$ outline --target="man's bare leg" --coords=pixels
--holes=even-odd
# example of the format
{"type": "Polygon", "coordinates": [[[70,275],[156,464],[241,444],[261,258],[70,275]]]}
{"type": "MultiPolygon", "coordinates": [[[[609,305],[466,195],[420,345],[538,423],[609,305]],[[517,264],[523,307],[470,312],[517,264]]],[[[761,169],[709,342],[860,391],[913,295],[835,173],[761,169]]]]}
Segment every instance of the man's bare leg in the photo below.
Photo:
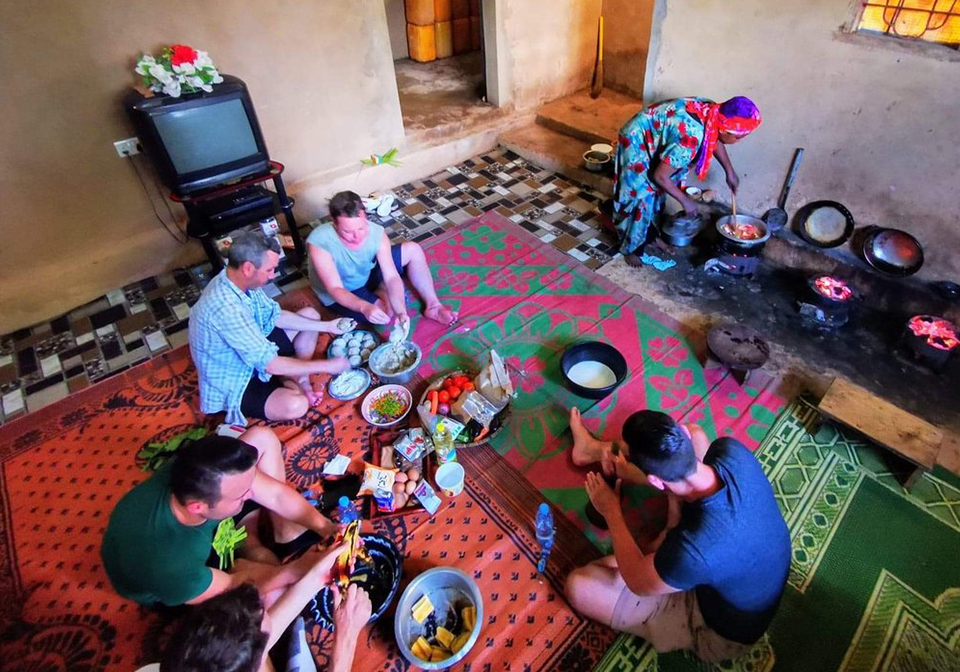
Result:
{"type": "MultiPolygon", "coordinates": [[[[274,432],[265,427],[254,427],[246,431],[239,438],[246,443],[257,448],[260,454],[257,467],[266,474],[279,481],[286,483],[285,465],[280,441],[274,432]]],[[[290,522],[273,512],[269,512],[275,543],[284,543],[294,540],[304,532],[305,528],[298,524],[290,522]]]]}
{"type": "MultiPolygon", "coordinates": [[[[298,359],[308,361],[314,359],[319,332],[315,331],[302,331],[286,330],[287,335],[293,343],[295,354],[298,359]]],[[[307,399],[308,403],[311,407],[322,400],[322,384],[316,383],[311,383],[309,376],[302,376],[296,379],[297,384],[307,399]]],[[[313,307],[306,307],[296,311],[297,315],[311,319],[319,320],[321,316],[313,307]]]]}
{"type": "Polygon", "coordinates": [[[458,313],[444,306],[437,296],[432,276],[423,251],[419,244],[408,241],[401,244],[401,258],[403,267],[412,285],[426,305],[423,312],[425,317],[444,325],[452,325],[458,318],[458,313]]]}

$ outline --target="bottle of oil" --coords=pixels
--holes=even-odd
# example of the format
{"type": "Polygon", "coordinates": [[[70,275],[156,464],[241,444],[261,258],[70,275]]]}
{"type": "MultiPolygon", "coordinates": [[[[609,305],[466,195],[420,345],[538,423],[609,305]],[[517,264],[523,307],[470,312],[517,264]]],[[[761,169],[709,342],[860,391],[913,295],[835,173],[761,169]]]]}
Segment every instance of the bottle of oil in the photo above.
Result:
{"type": "Polygon", "coordinates": [[[453,462],[457,461],[456,451],[452,435],[443,422],[437,424],[432,437],[439,464],[443,464],[447,462],[453,462]]]}

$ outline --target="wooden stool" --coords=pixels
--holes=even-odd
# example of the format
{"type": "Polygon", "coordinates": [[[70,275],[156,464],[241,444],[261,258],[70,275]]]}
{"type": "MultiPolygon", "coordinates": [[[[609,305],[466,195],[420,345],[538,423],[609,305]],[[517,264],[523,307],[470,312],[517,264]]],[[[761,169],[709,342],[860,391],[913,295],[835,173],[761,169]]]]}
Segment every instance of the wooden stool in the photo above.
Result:
{"type": "Polygon", "coordinates": [[[935,466],[944,435],[942,430],[842,378],[836,378],[820,402],[818,409],[823,416],[838,423],[852,428],[863,434],[879,445],[908,460],[914,467],[903,485],[909,491],[924,472],[928,471],[935,466]]]}

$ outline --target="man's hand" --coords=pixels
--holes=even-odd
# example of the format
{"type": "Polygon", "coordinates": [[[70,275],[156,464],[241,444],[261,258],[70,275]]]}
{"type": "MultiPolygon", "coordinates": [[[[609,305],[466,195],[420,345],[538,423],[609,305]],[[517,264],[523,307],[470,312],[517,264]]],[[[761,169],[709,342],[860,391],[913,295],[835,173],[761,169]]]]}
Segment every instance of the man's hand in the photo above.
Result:
{"type": "Polygon", "coordinates": [[[739,184],[739,178],[734,170],[730,170],[726,175],[726,182],[732,193],[736,194],[738,190],[739,184]]]}
{"type": "Polygon", "coordinates": [[[371,324],[384,325],[390,321],[390,317],[381,309],[374,304],[370,303],[366,303],[361,309],[361,313],[371,324]]]}
{"type": "Polygon", "coordinates": [[[622,481],[617,478],[615,488],[611,489],[601,475],[595,472],[587,473],[585,487],[591,502],[596,510],[607,519],[610,514],[620,510],[620,497],[622,481]]]}
{"type": "Polygon", "coordinates": [[[306,561],[310,564],[310,571],[314,573],[324,586],[334,580],[332,574],[334,565],[342,552],[349,550],[350,545],[345,543],[338,546],[334,546],[322,551],[316,550],[305,552],[304,557],[310,556],[310,560],[306,561]]]}
{"type": "Polygon", "coordinates": [[[334,587],[334,598],[335,606],[334,621],[337,638],[344,637],[355,638],[368,621],[372,613],[372,605],[369,595],[355,584],[351,584],[347,589],[345,599],[338,587],[334,587]]]}
{"type": "Polygon", "coordinates": [[[331,374],[338,374],[350,368],[349,358],[343,357],[335,357],[327,360],[327,372],[331,374]]]}
{"type": "Polygon", "coordinates": [[[396,324],[403,329],[404,336],[404,340],[408,339],[410,331],[410,316],[405,312],[397,313],[396,318],[396,324]]]}

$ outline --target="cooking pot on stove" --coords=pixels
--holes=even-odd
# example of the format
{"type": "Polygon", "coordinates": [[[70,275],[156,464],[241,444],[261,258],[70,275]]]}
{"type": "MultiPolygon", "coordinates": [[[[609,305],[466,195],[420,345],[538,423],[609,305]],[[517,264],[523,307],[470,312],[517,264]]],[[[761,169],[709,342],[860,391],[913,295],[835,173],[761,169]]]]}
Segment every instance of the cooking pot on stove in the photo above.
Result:
{"type": "Polygon", "coordinates": [[[868,227],[863,242],[862,253],[866,261],[878,271],[892,276],[903,277],[914,274],[922,267],[924,260],[923,250],[918,240],[907,232],[896,229],[877,227],[868,227]]]}
{"type": "Polygon", "coordinates": [[[739,214],[735,216],[730,215],[719,218],[716,223],[716,228],[722,237],[738,246],[745,247],[752,247],[763,244],[770,238],[771,234],[769,227],[764,221],[758,218],[746,215],[739,214]],[[754,237],[740,237],[747,232],[752,232],[758,230],[758,235],[754,237]]]}

